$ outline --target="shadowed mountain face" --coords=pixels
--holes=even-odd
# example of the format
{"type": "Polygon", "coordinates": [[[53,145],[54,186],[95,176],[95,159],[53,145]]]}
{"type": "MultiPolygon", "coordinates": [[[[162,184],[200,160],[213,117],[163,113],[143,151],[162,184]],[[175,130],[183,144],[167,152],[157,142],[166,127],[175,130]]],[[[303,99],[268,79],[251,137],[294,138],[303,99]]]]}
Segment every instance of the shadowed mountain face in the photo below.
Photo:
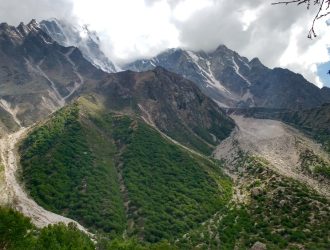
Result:
{"type": "Polygon", "coordinates": [[[33,19],[29,24],[25,25],[22,23],[17,27],[10,26],[6,23],[0,24],[0,104],[1,108],[11,114],[14,120],[21,125],[28,125],[47,115],[63,105],[74,96],[76,90],[80,88],[86,80],[93,82],[106,74],[91,65],[88,61],[84,59],[80,51],[73,47],[65,47],[61,46],[52,40],[45,32],[41,30],[38,23],[33,19]]]}
{"type": "Polygon", "coordinates": [[[58,43],[63,46],[73,46],[79,48],[85,58],[95,66],[100,69],[106,72],[112,73],[117,71],[116,67],[102,51],[101,49],[100,40],[96,33],[89,30],[87,26],[80,27],[64,21],[55,19],[41,21],[40,25],[41,29],[49,35],[52,39],[58,43]]]}
{"type": "Polygon", "coordinates": [[[329,99],[324,95],[321,94],[321,90],[298,74],[296,74],[288,70],[279,68],[271,69],[266,67],[256,58],[250,61],[248,59],[229,49],[225,46],[221,45],[214,51],[209,53],[201,52],[194,52],[181,49],[171,49],[162,53],[155,57],[150,59],[139,60],[125,66],[124,68],[139,71],[143,71],[151,69],[157,66],[161,66],[169,70],[179,74],[196,83],[199,88],[207,95],[215,100],[219,105],[227,107],[256,107],[279,108],[287,108],[296,109],[313,107],[320,105],[329,99]]]}
{"type": "Polygon", "coordinates": [[[86,93],[92,91],[103,97],[108,108],[114,110],[141,114],[149,123],[154,125],[168,135],[186,145],[205,153],[210,153],[210,150],[222,140],[229,135],[234,126],[233,122],[223,111],[217,104],[203,94],[192,82],[162,68],[158,67],[154,69],[155,70],[139,73],[128,71],[109,75],[106,79],[102,80],[96,88],[93,86],[87,86],[81,90],[86,93]]]}

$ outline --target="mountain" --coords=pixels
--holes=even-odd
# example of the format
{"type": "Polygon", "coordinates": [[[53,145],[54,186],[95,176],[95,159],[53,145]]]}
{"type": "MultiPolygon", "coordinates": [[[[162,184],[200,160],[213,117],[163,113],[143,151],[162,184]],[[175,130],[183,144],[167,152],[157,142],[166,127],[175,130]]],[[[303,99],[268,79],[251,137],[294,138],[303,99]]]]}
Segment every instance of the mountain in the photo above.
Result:
{"type": "Polygon", "coordinates": [[[142,118],[128,112],[119,112],[109,109],[106,102],[94,95],[81,96],[76,102],[53,114],[50,119],[36,128],[22,143],[20,149],[23,178],[32,197],[41,205],[49,210],[76,220],[91,230],[119,235],[125,232],[148,242],[157,242],[163,239],[174,239],[189,230],[196,227],[223,206],[227,196],[226,183],[230,181],[211,160],[187,150],[164,135],[142,118]]]}
{"type": "Polygon", "coordinates": [[[298,109],[312,107],[321,105],[325,100],[321,95],[321,91],[314,85],[309,82],[300,75],[285,69],[278,68],[270,69],[264,66],[259,59],[255,58],[250,61],[248,59],[229,49],[225,46],[221,44],[215,51],[207,53],[202,51],[197,52],[181,49],[171,49],[164,52],[151,59],[142,59],[124,66],[123,68],[138,71],[144,71],[160,66],[181,75],[190,80],[196,83],[199,88],[207,95],[215,100],[220,106],[227,107],[252,107],[285,108],[298,109]]]}
{"type": "Polygon", "coordinates": [[[289,248],[299,244],[310,249],[327,249],[328,222],[330,217],[327,200],[299,182],[278,174],[268,162],[259,157],[255,157],[244,154],[236,158],[235,169],[238,183],[236,184],[222,173],[223,165],[192,152],[174,142],[160,132],[148,122],[147,117],[138,117],[131,113],[109,110],[109,104],[93,94],[80,97],[77,101],[56,112],[45,122],[34,129],[22,143],[19,150],[26,188],[37,202],[49,210],[74,219],[94,232],[106,237],[136,237],[141,244],[169,241],[173,246],[164,249],[190,249],[198,246],[204,249],[219,249],[220,245],[227,249],[233,249],[236,245],[245,250],[260,242],[270,248],[289,248]]]}
{"type": "Polygon", "coordinates": [[[90,81],[94,82],[106,74],[95,68],[84,58],[79,50],[74,47],[65,47],[61,46],[53,40],[41,29],[39,24],[33,19],[28,25],[22,23],[17,27],[10,26],[5,23],[0,24],[0,83],[1,87],[0,96],[0,104],[1,110],[10,114],[16,124],[23,126],[29,125],[39,120],[60,107],[64,106],[66,102],[73,98],[76,90],[80,88],[85,82],[90,81]]]}
{"type": "Polygon", "coordinates": [[[27,25],[21,24],[17,27],[13,27],[6,24],[0,24],[0,44],[2,48],[0,52],[1,74],[1,81],[0,104],[1,110],[8,115],[2,117],[2,124],[15,124],[19,126],[26,126],[45,117],[50,113],[65,105],[77,96],[85,93],[96,92],[103,96],[112,108],[128,109],[132,107],[136,110],[145,111],[151,116],[157,127],[169,135],[175,137],[181,142],[187,143],[193,147],[204,152],[209,152],[217,143],[228,135],[234,126],[232,122],[216,104],[204,95],[200,91],[194,84],[173,73],[158,68],[153,72],[140,73],[126,72],[115,74],[108,74],[96,68],[84,58],[79,49],[72,47],[63,47],[56,42],[43,31],[38,23],[33,20],[27,25]]]}
{"type": "Polygon", "coordinates": [[[329,168],[328,105],[302,110],[293,110],[299,107],[317,106],[323,101],[319,92],[325,93],[327,89],[319,90],[298,75],[283,69],[267,69],[257,58],[250,61],[223,46],[211,53],[170,50],[171,57],[165,56],[163,63],[169,67],[156,66],[155,61],[142,72],[124,71],[116,73],[104,72],[89,61],[79,48],[62,46],[44,31],[35,20],[17,27],[0,24],[0,204],[8,205],[29,217],[35,226],[46,228],[37,230],[24,216],[9,209],[0,209],[0,230],[0,246],[4,243],[6,249],[46,249],[48,244],[62,248],[79,245],[83,248],[114,249],[329,249],[329,168]],[[262,111],[274,120],[252,118],[257,111],[262,111]],[[186,71],[185,77],[168,69],[175,66],[186,71]],[[219,107],[219,101],[228,106],[247,108],[224,109],[219,107]],[[68,225],[47,226],[61,222],[68,225]],[[290,125],[307,132],[302,134],[290,125]],[[219,100],[215,102],[203,92],[219,100]],[[311,136],[323,144],[323,149],[311,136]],[[197,79],[203,80],[196,87],[197,79]],[[276,120],[285,120],[289,125],[276,120]]]}
{"type": "Polygon", "coordinates": [[[87,25],[81,27],[77,25],[73,25],[72,23],[62,20],[58,20],[54,18],[52,19],[40,21],[40,25],[41,29],[49,35],[53,40],[57,42],[61,45],[66,47],[73,46],[79,48],[85,58],[95,66],[100,69],[106,72],[111,73],[118,71],[118,69],[109,59],[102,51],[100,43],[100,39],[96,33],[96,32],[89,30],[87,25]]]}
{"type": "Polygon", "coordinates": [[[272,170],[270,164],[261,158],[244,155],[237,158],[236,167],[239,184],[236,184],[222,173],[223,165],[193,152],[167,137],[154,127],[147,116],[137,116],[126,109],[119,111],[108,109],[112,105],[95,94],[81,96],[78,100],[55,113],[45,122],[36,127],[21,144],[19,149],[26,188],[37,202],[49,210],[74,219],[94,232],[119,238],[125,233],[125,239],[136,236],[141,244],[169,241],[173,246],[164,249],[190,249],[201,245],[205,249],[218,249],[220,245],[227,249],[233,249],[236,245],[243,249],[248,249],[260,241],[268,247],[289,248],[299,244],[307,248],[326,249],[328,245],[327,239],[329,214],[327,200],[305,186],[272,170]],[[273,232],[274,224],[277,230],[273,232]]]}
{"type": "Polygon", "coordinates": [[[105,100],[107,108],[112,110],[123,111],[130,113],[137,113],[144,117],[147,122],[155,126],[163,132],[181,143],[209,155],[216,145],[222,140],[228,136],[235,126],[233,122],[217,104],[203,94],[192,82],[162,68],[157,67],[153,70],[139,73],[128,71],[109,75],[96,86],[87,84],[80,91],[84,93],[94,92],[105,100]]]}

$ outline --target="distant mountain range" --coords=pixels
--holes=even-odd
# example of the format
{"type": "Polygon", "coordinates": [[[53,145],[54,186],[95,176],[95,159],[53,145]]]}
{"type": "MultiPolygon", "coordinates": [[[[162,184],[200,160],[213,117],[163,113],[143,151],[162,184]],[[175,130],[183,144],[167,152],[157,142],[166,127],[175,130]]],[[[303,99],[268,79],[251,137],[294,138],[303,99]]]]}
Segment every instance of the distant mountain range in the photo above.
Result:
{"type": "Polygon", "coordinates": [[[327,88],[321,90],[313,84],[309,82],[300,75],[289,70],[280,68],[270,69],[264,66],[257,57],[249,61],[248,59],[229,49],[225,46],[221,45],[214,51],[209,53],[201,52],[195,52],[182,49],[171,49],[164,52],[153,58],[140,60],[124,66],[123,68],[135,71],[140,71],[149,70],[157,66],[161,66],[171,71],[181,75],[196,83],[204,93],[212,98],[222,107],[257,107],[297,109],[318,106],[325,102],[330,101],[327,88]]]}
{"type": "Polygon", "coordinates": [[[194,82],[204,93],[215,101],[222,107],[254,107],[277,108],[288,108],[292,109],[309,108],[318,106],[325,102],[330,102],[330,91],[326,88],[320,89],[313,84],[309,82],[300,75],[286,69],[278,68],[270,69],[263,65],[257,57],[250,61],[246,58],[231,50],[224,45],[220,45],[215,51],[207,53],[202,51],[197,52],[181,49],[169,49],[152,58],[138,60],[121,67],[121,69],[113,64],[102,51],[99,38],[96,33],[88,30],[87,26],[81,27],[75,26],[67,22],[52,19],[40,22],[41,28],[56,41],[63,46],[74,46],[80,49],[84,57],[97,67],[108,72],[115,72],[123,70],[130,70],[139,72],[144,71],[151,70],[158,66],[162,67],[170,71],[178,74],[194,82]]]}

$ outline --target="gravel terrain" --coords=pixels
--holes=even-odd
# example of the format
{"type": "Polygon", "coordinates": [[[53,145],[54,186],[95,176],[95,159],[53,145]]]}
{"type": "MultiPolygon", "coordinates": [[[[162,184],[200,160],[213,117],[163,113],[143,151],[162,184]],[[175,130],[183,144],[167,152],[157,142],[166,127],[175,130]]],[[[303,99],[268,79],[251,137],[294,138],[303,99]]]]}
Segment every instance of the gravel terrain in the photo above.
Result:
{"type": "Polygon", "coordinates": [[[228,138],[221,143],[217,148],[214,153],[215,158],[225,160],[229,168],[233,167],[236,158],[239,150],[258,156],[262,157],[270,162],[275,171],[284,176],[290,177],[303,183],[314,189],[319,193],[330,199],[330,187],[329,183],[323,182],[321,183],[317,180],[303,173],[300,168],[300,153],[307,149],[313,150],[314,153],[329,161],[329,156],[322,150],[321,145],[306,136],[295,129],[281,122],[272,120],[248,118],[234,115],[231,117],[235,120],[237,127],[228,138]]]}

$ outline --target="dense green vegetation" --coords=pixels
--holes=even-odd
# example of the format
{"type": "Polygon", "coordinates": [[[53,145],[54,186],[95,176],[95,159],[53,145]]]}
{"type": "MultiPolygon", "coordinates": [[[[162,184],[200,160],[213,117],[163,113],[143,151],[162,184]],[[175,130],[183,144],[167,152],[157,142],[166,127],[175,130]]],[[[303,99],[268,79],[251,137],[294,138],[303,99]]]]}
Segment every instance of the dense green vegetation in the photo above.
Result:
{"type": "Polygon", "coordinates": [[[89,228],[105,233],[110,233],[112,237],[120,236],[124,232],[130,236],[135,236],[148,242],[158,242],[164,239],[173,240],[190,230],[196,227],[225,205],[230,197],[230,180],[222,174],[215,162],[191,154],[164,138],[153,128],[136,118],[114,113],[107,113],[84,99],[57,112],[43,125],[34,130],[20,146],[23,179],[29,192],[39,204],[50,210],[74,219],[89,228]]]}
{"type": "MultiPolygon", "coordinates": [[[[230,179],[224,176],[220,170],[221,163],[211,161],[188,152],[164,138],[153,128],[134,116],[106,112],[98,105],[84,99],[59,111],[47,122],[33,131],[22,144],[20,150],[22,154],[23,178],[29,191],[36,201],[48,209],[75,219],[89,228],[99,231],[101,237],[96,248],[105,250],[120,249],[175,249],[174,245],[179,249],[190,249],[195,246],[204,249],[216,249],[220,246],[224,249],[248,249],[257,241],[265,243],[269,249],[295,249],[300,246],[304,246],[308,249],[326,249],[330,246],[329,231],[330,212],[328,201],[317,195],[304,186],[290,179],[282,177],[269,169],[268,163],[260,159],[242,154],[237,160],[237,166],[239,178],[233,201],[229,202],[232,197],[232,184],[230,179]],[[244,197],[239,202],[237,196],[244,197]]],[[[318,162],[313,170],[318,171],[318,162]]]]}
{"type": "Polygon", "coordinates": [[[267,167],[268,163],[259,158],[243,156],[236,166],[244,166],[244,170],[240,175],[241,180],[239,188],[239,193],[245,196],[245,202],[241,203],[232,202],[225,210],[221,211],[207,223],[202,227],[192,232],[186,237],[180,240],[179,246],[185,247],[193,245],[194,246],[201,244],[201,249],[207,249],[209,245],[214,250],[220,245],[222,249],[248,249],[257,241],[265,243],[268,249],[298,249],[301,245],[308,249],[329,249],[330,245],[330,217],[329,202],[324,198],[316,194],[303,185],[293,180],[279,176],[267,167]]]}
{"type": "Polygon", "coordinates": [[[120,163],[125,185],[127,187],[131,210],[129,214],[136,226],[134,233],[150,242],[156,242],[162,239],[173,239],[193,228],[205,220],[216,211],[225,205],[227,192],[224,192],[224,187],[220,185],[220,190],[217,182],[210,176],[210,172],[215,172],[219,179],[226,179],[213,163],[196,157],[187,153],[160,136],[158,132],[142,122],[123,116],[108,115],[102,118],[106,123],[107,131],[112,131],[114,139],[121,153],[118,160],[120,163]]]}
{"type": "Polygon", "coordinates": [[[125,226],[125,215],[117,179],[117,173],[111,158],[114,153],[113,145],[92,129],[86,127],[79,119],[79,109],[77,105],[72,105],[56,113],[50,121],[38,128],[30,134],[20,147],[21,157],[21,162],[23,169],[23,179],[32,197],[42,206],[57,213],[73,218],[89,228],[101,229],[105,232],[122,232],[125,226]]]}
{"type": "Polygon", "coordinates": [[[135,238],[124,239],[120,238],[115,238],[117,239],[110,240],[104,239],[100,239],[100,240],[97,245],[97,249],[102,250],[179,250],[177,247],[167,241],[163,241],[156,243],[150,243],[142,242],[138,240],[135,238]]]}
{"type": "Polygon", "coordinates": [[[42,229],[38,229],[31,223],[30,219],[15,211],[9,208],[0,207],[0,249],[15,250],[87,250],[91,249],[106,250],[175,250],[177,248],[166,241],[162,241],[156,244],[141,243],[141,242],[134,238],[125,239],[117,238],[110,240],[102,237],[97,240],[96,246],[87,235],[77,229],[74,224],[65,225],[60,223],[55,225],[50,225],[42,229]]]}
{"type": "MultiPolygon", "coordinates": [[[[199,137],[183,128],[183,126],[179,124],[176,124],[176,128],[170,130],[165,132],[170,136],[170,137],[175,139],[177,141],[193,149],[206,155],[210,155],[214,149],[215,148],[211,144],[207,144],[207,141],[202,139],[203,137],[201,136],[199,137]]],[[[194,133],[198,134],[197,132],[194,133]]],[[[203,132],[207,133],[204,131],[203,131],[203,132]]]]}
{"type": "Polygon", "coordinates": [[[95,249],[94,245],[87,235],[78,230],[72,223],[68,227],[63,224],[52,225],[42,229],[38,229],[31,224],[30,220],[12,209],[0,207],[0,249],[17,250],[61,250],[77,250],[84,249],[82,250],[95,249]]]}

